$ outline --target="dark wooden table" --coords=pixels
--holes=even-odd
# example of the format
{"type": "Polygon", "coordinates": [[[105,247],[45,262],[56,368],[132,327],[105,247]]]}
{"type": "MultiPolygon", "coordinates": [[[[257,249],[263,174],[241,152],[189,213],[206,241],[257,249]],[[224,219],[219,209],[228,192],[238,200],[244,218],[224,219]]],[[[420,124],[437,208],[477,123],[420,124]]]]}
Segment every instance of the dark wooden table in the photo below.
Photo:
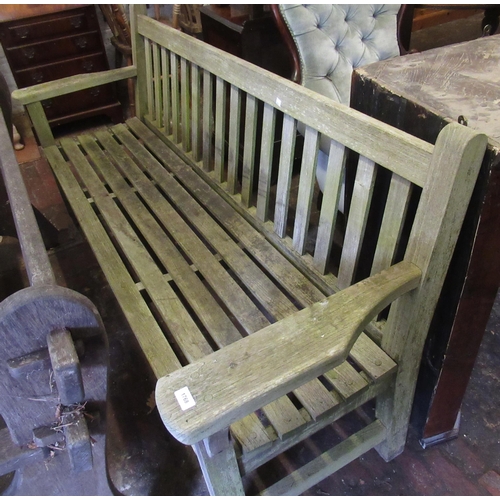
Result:
{"type": "Polygon", "coordinates": [[[447,278],[446,284],[428,336],[422,363],[414,408],[414,422],[421,431],[422,442],[424,446],[457,436],[460,407],[500,282],[500,149],[500,34],[476,40],[382,61],[356,70],[353,76],[351,103],[353,107],[430,142],[434,143],[439,132],[448,122],[460,121],[489,136],[489,146],[447,278]]]}

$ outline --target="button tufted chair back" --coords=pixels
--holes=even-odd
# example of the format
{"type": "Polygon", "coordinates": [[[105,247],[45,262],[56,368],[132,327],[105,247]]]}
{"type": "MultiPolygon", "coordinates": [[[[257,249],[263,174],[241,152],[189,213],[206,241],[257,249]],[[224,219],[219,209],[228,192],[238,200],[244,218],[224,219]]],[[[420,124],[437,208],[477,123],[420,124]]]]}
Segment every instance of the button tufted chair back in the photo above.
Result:
{"type": "Polygon", "coordinates": [[[300,84],[344,104],[349,104],[351,75],[354,69],[367,64],[392,57],[400,54],[397,33],[397,17],[400,5],[332,5],[324,4],[300,5],[280,4],[279,9],[297,48],[300,65],[300,84]]]}
{"type": "MultiPolygon", "coordinates": [[[[398,33],[398,14],[401,5],[391,4],[387,5],[313,4],[309,5],[291,4],[272,5],[274,17],[293,58],[294,73],[291,80],[343,104],[349,105],[350,97],[351,78],[353,70],[361,66],[399,55],[401,51],[398,33]]],[[[324,192],[329,143],[325,137],[320,146],[316,175],[320,189],[324,192]]],[[[339,208],[344,213],[344,195],[342,192],[339,208]]],[[[299,131],[304,132],[299,124],[299,131]]]]}

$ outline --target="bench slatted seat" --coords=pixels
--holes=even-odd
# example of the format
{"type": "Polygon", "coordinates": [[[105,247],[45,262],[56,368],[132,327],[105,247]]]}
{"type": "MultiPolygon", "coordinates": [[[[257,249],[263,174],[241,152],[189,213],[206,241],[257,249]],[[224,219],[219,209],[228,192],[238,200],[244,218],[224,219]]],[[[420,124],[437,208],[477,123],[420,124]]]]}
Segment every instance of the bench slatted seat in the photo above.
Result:
{"type": "Polygon", "coordinates": [[[387,461],[403,451],[423,344],[486,146],[486,137],[455,123],[444,128],[435,145],[428,144],[167,27],[143,15],[139,6],[132,17],[137,116],[124,123],[55,142],[40,112],[40,99],[131,76],[130,69],[87,75],[17,91],[15,95],[27,107],[46,156],[68,202],[90,244],[157,380],[156,400],[159,412],[172,436],[194,447],[211,494],[243,494],[240,477],[376,397],[376,417],[363,429],[262,493],[300,493],[374,446],[387,461]],[[336,214],[346,156],[358,155],[355,186],[343,233],[336,214]],[[324,200],[318,215],[314,212],[316,163],[319,141],[328,138],[331,145],[324,200]],[[374,207],[383,211],[372,245],[373,231],[367,231],[374,207]],[[376,183],[382,175],[390,179],[382,195],[376,183]],[[300,123],[304,141],[296,134],[300,123]]]}

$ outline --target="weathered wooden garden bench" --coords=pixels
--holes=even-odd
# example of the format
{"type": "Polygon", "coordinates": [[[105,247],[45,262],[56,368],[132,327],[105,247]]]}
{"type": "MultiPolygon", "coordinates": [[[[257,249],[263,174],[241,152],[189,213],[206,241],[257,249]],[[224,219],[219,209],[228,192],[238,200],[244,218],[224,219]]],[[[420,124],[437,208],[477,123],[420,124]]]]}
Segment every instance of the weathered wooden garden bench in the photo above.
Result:
{"type": "Polygon", "coordinates": [[[242,476],[366,402],[376,399],[376,417],[364,428],[263,493],[300,493],[374,446],[386,461],[403,451],[423,343],[486,146],[486,137],[458,124],[447,125],[433,146],[287,81],[148,18],[139,7],[132,17],[134,66],[105,73],[80,76],[15,92],[15,97],[27,107],[48,160],[72,210],[90,244],[157,380],[156,405],[169,432],[183,443],[194,446],[211,494],[242,494],[242,476]],[[120,125],[56,143],[43,116],[41,101],[53,96],[137,75],[137,116],[120,125]],[[354,191],[342,238],[333,240],[344,156],[359,154],[354,191]],[[330,161],[319,221],[312,218],[316,160],[320,136],[330,138],[330,161]],[[384,211],[373,246],[364,237],[374,206],[384,211]],[[303,148],[296,139],[297,123],[305,124],[303,148]],[[373,190],[381,177],[389,178],[387,190],[373,190]]]}

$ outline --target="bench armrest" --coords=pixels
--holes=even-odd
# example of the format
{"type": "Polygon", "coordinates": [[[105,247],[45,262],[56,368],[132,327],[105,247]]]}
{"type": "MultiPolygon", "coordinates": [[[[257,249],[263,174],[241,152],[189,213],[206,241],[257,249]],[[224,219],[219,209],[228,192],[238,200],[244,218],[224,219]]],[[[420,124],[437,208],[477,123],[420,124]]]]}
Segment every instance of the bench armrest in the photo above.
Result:
{"type": "Polygon", "coordinates": [[[134,77],[138,74],[135,66],[127,66],[127,67],[85,74],[76,75],[49,82],[39,84],[29,87],[16,90],[11,94],[13,98],[23,105],[27,105],[47,99],[117,81],[134,77]]]}
{"type": "Polygon", "coordinates": [[[177,439],[185,444],[193,444],[227,427],[236,421],[282,396],[340,364],[345,360],[358,336],[373,317],[401,295],[417,287],[421,276],[420,269],[413,264],[403,262],[348,288],[201,359],[158,380],[156,388],[156,402],[161,417],[169,432],[177,439]]]}

